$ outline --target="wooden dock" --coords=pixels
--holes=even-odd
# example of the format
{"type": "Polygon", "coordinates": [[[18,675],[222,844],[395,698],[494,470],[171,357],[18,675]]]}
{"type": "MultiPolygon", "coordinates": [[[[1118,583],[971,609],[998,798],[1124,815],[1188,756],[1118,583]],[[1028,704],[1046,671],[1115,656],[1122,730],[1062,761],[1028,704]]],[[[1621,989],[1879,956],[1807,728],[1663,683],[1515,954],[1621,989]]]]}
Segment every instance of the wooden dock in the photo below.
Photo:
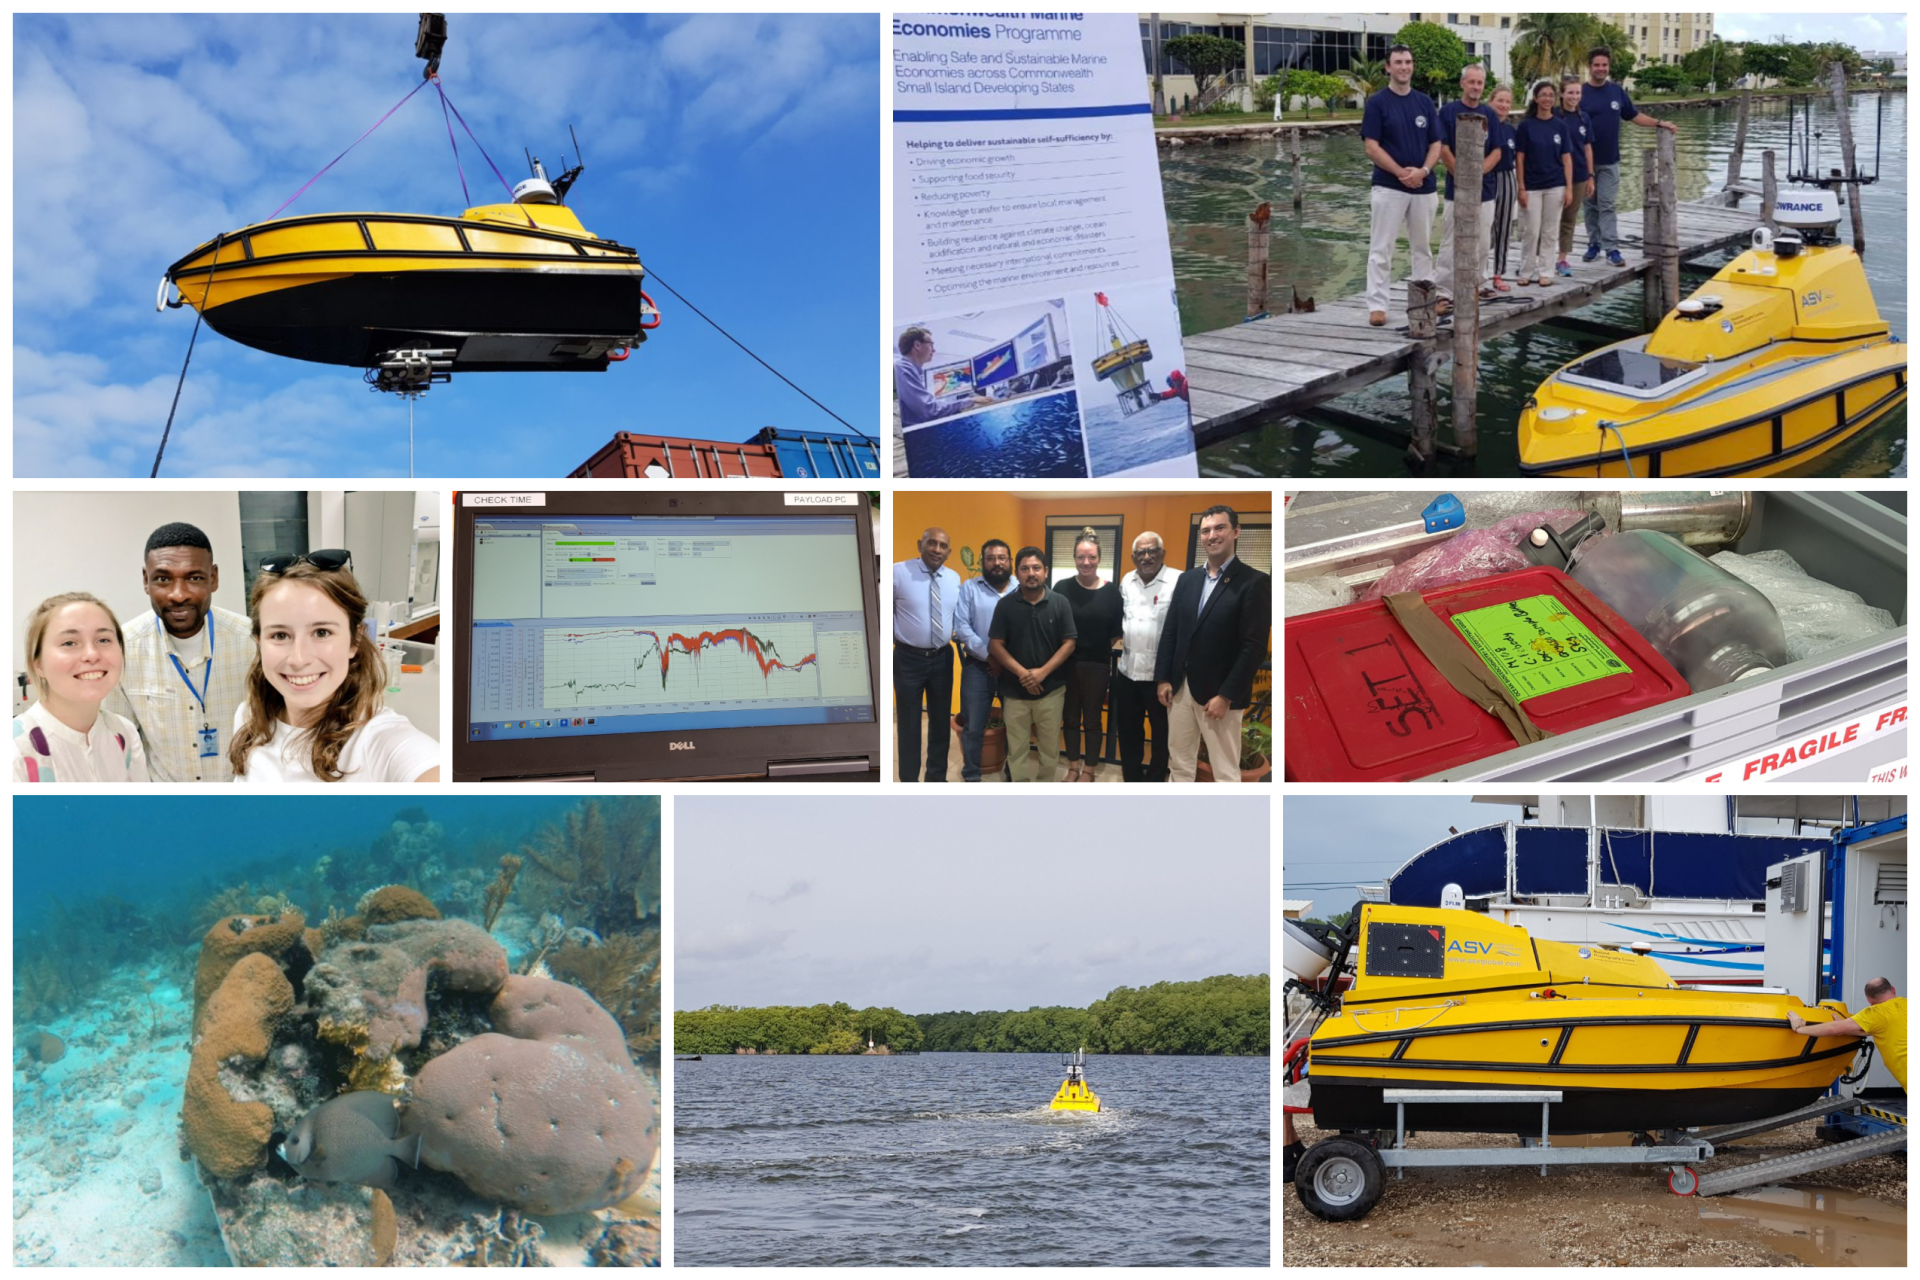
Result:
{"type": "MultiPolygon", "coordinates": [[[[1312,313],[1282,314],[1183,339],[1196,440],[1204,446],[1249,428],[1249,419],[1298,412],[1408,370],[1421,344],[1408,336],[1406,280],[1392,285],[1387,327],[1372,328],[1362,294],[1323,304],[1312,313]]],[[[1479,331],[1481,342],[1588,307],[1609,292],[1633,284],[1654,269],[1655,261],[1642,253],[1643,215],[1637,211],[1617,215],[1626,266],[1579,262],[1585,241],[1584,225],[1577,234],[1573,277],[1556,277],[1548,288],[1514,285],[1512,292],[1480,305],[1479,331]]],[[[1759,213],[1714,203],[1681,202],[1676,205],[1680,261],[1745,241],[1759,221],[1759,213]]],[[[1439,339],[1427,345],[1436,360],[1452,358],[1450,326],[1442,325],[1439,339]]]]}

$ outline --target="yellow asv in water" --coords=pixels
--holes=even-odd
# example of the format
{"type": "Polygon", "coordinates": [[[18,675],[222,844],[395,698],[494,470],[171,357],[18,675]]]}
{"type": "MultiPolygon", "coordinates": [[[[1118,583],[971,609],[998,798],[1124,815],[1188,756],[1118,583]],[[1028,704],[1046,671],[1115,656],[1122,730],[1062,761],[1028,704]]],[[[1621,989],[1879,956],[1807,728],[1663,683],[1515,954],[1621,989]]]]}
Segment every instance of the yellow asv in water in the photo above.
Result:
{"type": "Polygon", "coordinates": [[[1773,237],[1758,233],[1753,244],[1662,320],[1653,333],[1602,348],[1556,371],[1524,405],[1518,424],[1520,471],[1530,476],[1667,478],[1689,476],[1766,476],[1799,467],[1852,438],[1906,400],[1906,348],[1880,316],[1858,255],[1810,226],[1805,239],[1788,227],[1773,237]]]}
{"type": "Polygon", "coordinates": [[[1084,1075],[1084,1049],[1066,1058],[1064,1063],[1067,1074],[1049,1108],[1055,1110],[1100,1111],[1100,1100],[1087,1085],[1084,1075]]]}

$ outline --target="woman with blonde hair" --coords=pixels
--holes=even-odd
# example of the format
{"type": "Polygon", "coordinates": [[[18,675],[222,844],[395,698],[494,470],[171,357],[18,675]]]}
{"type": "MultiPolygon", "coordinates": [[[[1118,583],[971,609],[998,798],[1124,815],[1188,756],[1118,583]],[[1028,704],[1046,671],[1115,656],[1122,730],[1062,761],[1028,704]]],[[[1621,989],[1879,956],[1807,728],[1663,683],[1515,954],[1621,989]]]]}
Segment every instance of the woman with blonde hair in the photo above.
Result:
{"type": "Polygon", "coordinates": [[[253,783],[310,782],[430,782],[439,780],[439,745],[382,702],[387,677],[382,656],[365,630],[367,602],[351,572],[351,556],[343,549],[264,559],[248,605],[257,649],[246,680],[246,699],[237,711],[230,757],[236,779],[253,783]]]}
{"type": "Polygon", "coordinates": [[[1054,588],[1072,608],[1077,636],[1066,685],[1064,721],[1065,754],[1070,767],[1065,782],[1093,782],[1101,760],[1104,737],[1102,714],[1109,686],[1114,641],[1122,635],[1123,602],[1117,584],[1099,577],[1101,550],[1098,534],[1091,527],[1083,529],[1072,548],[1077,575],[1054,588]]]}
{"type": "Polygon", "coordinates": [[[144,752],[134,723],[101,707],[104,700],[119,683],[124,667],[124,640],[118,619],[104,603],[84,591],[53,595],[36,607],[28,619],[25,638],[26,666],[38,698],[12,722],[13,778],[18,783],[117,783],[150,781],[144,752]]]}

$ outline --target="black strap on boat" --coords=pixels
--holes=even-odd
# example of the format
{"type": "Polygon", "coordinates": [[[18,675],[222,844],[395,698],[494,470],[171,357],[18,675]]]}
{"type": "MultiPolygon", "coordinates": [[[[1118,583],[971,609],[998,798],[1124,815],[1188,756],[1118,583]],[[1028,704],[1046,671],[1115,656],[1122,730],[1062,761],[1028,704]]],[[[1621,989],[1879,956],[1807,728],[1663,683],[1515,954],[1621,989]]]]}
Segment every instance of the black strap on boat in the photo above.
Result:
{"type": "Polygon", "coordinates": [[[188,366],[190,362],[218,263],[218,255],[224,242],[224,231],[217,234],[209,264],[207,281],[201,305],[196,311],[196,319],[163,434],[149,478],[157,478],[183,387],[188,366]]]}
{"type": "Polygon", "coordinates": [[[767,370],[842,425],[870,444],[878,445],[878,441],[834,412],[753,351],[718,323],[681,295],[653,269],[648,268],[648,276],[767,370]]]}

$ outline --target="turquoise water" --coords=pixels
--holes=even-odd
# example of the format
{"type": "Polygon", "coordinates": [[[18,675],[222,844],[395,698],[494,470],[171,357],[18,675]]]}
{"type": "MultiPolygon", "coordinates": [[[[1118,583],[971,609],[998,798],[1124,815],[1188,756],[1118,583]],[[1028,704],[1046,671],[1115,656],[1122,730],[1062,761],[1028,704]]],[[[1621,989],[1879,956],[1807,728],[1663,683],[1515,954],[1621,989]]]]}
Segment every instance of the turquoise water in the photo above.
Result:
{"type": "MultiPolygon", "coordinates": [[[[1290,164],[1274,139],[1163,151],[1161,169],[1173,247],[1183,331],[1187,335],[1228,327],[1245,317],[1245,216],[1261,201],[1273,202],[1270,274],[1273,305],[1283,308],[1294,295],[1329,301],[1363,290],[1368,233],[1367,162],[1357,132],[1304,137],[1305,208],[1292,210],[1290,164]]],[[[1402,450],[1308,416],[1278,416],[1249,432],[1202,451],[1202,475],[1397,477],[1408,474],[1402,450]]],[[[1452,468],[1460,475],[1516,475],[1519,406],[1551,371],[1606,341],[1538,325],[1483,346],[1479,391],[1479,462],[1452,468]]],[[[1880,310],[1899,339],[1908,337],[1906,94],[1885,96],[1879,182],[1863,190],[1867,246],[1864,264],[1880,310]]],[[[1678,197],[1701,199],[1723,184],[1735,130],[1734,107],[1675,109],[1678,197]]],[[[1903,407],[1851,442],[1810,462],[1796,474],[1839,477],[1906,475],[1906,413],[1903,407]]],[[[1744,176],[1757,184],[1763,148],[1777,151],[1777,172],[1785,175],[1788,117],[1784,101],[1755,102],[1749,124],[1744,176]]],[[[1404,427],[1407,414],[1406,380],[1402,375],[1336,400],[1336,406],[1388,425],[1404,427]]],[[[1642,295],[1630,286],[1575,314],[1612,326],[1639,328],[1642,295]]],[[[1641,153],[1652,133],[1630,128],[1624,143],[1619,208],[1640,208],[1641,153]]],[[[1851,118],[1859,164],[1872,171],[1878,95],[1855,98],[1851,118]]],[[[1831,100],[1815,103],[1812,128],[1825,134],[1824,168],[1839,165],[1831,100]]],[[[1407,275],[1405,248],[1396,256],[1395,279],[1407,275]]],[[[1842,237],[1851,239],[1849,219],[1842,217],[1842,237]]],[[[1683,276],[1683,293],[1701,281],[1683,276]]],[[[1584,228],[1576,237],[1576,253],[1584,249],[1584,228]]],[[[1441,420],[1449,414],[1443,390],[1441,420]]]]}

